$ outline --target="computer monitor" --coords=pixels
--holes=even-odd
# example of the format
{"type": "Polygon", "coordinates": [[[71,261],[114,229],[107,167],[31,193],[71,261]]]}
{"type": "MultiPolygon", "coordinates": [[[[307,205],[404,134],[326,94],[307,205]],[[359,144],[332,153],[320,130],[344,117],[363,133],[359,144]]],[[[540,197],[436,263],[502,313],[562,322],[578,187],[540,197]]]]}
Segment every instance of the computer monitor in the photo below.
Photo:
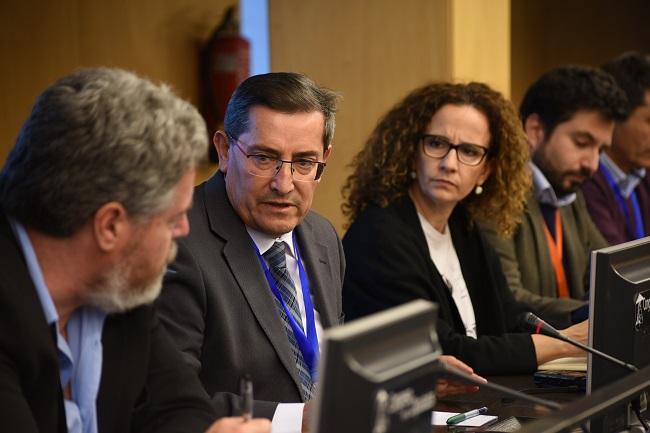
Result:
{"type": "MultiPolygon", "coordinates": [[[[650,237],[640,239],[592,252],[590,296],[589,344],[593,347],[639,368],[650,365],[650,237]]],[[[588,373],[587,392],[590,393],[616,381],[629,374],[628,370],[593,355],[588,355],[588,373]]],[[[592,422],[592,433],[607,433],[623,430],[629,423],[630,417],[627,403],[611,410],[601,419],[592,422]]]]}
{"type": "Polygon", "coordinates": [[[435,385],[437,374],[434,369],[441,352],[435,327],[438,306],[426,301],[418,300],[328,330],[324,334],[319,371],[319,379],[312,416],[311,431],[317,433],[431,433],[431,412],[435,404],[435,385]]]}

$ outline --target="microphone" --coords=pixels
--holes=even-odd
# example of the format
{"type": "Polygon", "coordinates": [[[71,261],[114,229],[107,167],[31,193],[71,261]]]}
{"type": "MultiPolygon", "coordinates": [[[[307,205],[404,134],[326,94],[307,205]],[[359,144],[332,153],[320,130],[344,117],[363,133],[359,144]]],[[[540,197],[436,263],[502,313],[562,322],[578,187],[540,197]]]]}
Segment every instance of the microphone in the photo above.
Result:
{"type": "Polygon", "coordinates": [[[638,371],[637,367],[631,364],[627,363],[612,356],[604,353],[594,348],[585,345],[566,336],[537,316],[530,312],[527,312],[522,315],[522,319],[524,323],[534,330],[535,333],[544,335],[561,340],[607,360],[628,370],[633,372],[638,371]]]}
{"type": "Polygon", "coordinates": [[[533,328],[536,334],[541,334],[556,338],[562,339],[566,338],[556,329],[537,316],[530,312],[522,313],[522,320],[528,327],[533,328]]]}

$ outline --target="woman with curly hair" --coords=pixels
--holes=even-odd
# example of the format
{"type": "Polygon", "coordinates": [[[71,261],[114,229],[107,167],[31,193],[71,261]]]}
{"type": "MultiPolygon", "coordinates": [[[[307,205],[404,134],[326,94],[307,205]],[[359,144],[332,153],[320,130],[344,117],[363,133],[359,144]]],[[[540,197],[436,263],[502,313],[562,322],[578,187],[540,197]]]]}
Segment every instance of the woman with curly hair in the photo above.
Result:
{"type": "MultiPolygon", "coordinates": [[[[421,297],[439,304],[438,334],[444,352],[466,362],[480,374],[509,374],[535,371],[538,364],[555,358],[580,354],[568,344],[544,336],[518,332],[518,317],[526,308],[514,300],[508,287],[498,258],[476,224],[477,219],[490,224],[503,236],[510,235],[518,223],[531,182],[527,164],[529,153],[527,142],[513,106],[497,92],[480,83],[459,84],[433,83],[415,90],[383,117],[352,164],[354,170],[343,189],[346,200],[342,208],[351,223],[343,241],[347,263],[343,292],[344,310],[348,321],[421,297]]],[[[579,331],[569,327],[566,333],[578,335],[579,331]]]]}

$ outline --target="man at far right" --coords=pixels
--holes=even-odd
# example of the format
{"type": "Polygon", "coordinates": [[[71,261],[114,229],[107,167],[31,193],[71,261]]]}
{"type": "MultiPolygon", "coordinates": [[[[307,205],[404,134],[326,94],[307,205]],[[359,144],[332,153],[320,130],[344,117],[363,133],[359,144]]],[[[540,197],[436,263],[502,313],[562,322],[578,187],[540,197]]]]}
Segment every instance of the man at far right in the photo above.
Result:
{"type": "Polygon", "coordinates": [[[588,285],[590,251],[608,246],[591,220],[580,188],[598,170],[599,154],[610,146],[615,122],[624,120],[627,116],[625,97],[611,76],[600,69],[580,66],[562,66],[547,72],[528,88],[520,107],[520,115],[531,152],[530,166],[533,186],[527,197],[520,223],[511,239],[501,239],[486,227],[486,234],[497,252],[509,285],[516,299],[525,304],[536,314],[557,327],[562,328],[586,319],[585,296],[588,285]]]}
{"type": "Polygon", "coordinates": [[[583,185],[583,192],[592,219],[608,242],[613,245],[650,235],[650,177],[646,171],[650,166],[650,58],[646,55],[634,52],[624,54],[603,66],[603,69],[612,75],[627,97],[629,116],[615,124],[611,147],[605,149],[600,157],[598,170],[592,179],[583,185]]]}

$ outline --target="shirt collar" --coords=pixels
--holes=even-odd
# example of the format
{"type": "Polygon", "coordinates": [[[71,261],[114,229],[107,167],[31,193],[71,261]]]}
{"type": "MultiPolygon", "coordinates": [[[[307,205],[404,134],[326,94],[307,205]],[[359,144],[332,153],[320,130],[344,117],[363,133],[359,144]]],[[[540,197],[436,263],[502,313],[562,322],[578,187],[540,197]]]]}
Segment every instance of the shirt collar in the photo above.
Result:
{"type": "Polygon", "coordinates": [[[246,230],[262,255],[277,241],[285,243],[285,248],[293,258],[295,254],[293,242],[293,231],[289,232],[277,237],[272,236],[246,226],[246,230]]]}
{"type": "Polygon", "coordinates": [[[646,172],[645,168],[633,169],[630,173],[626,174],[607,154],[603,152],[600,157],[600,161],[618,186],[622,195],[628,199],[634,190],[645,176],[646,172]]]}
{"type": "Polygon", "coordinates": [[[533,188],[535,196],[538,202],[556,207],[560,207],[570,205],[576,198],[576,193],[571,193],[561,197],[557,196],[553,188],[548,180],[539,168],[531,161],[529,164],[531,168],[533,177],[533,188]]]}
{"type": "Polygon", "coordinates": [[[10,218],[10,223],[25,258],[29,274],[34,285],[45,315],[46,321],[48,325],[52,325],[58,321],[58,315],[53,300],[47,287],[35,252],[26,230],[22,224],[15,220],[10,218]]]}

